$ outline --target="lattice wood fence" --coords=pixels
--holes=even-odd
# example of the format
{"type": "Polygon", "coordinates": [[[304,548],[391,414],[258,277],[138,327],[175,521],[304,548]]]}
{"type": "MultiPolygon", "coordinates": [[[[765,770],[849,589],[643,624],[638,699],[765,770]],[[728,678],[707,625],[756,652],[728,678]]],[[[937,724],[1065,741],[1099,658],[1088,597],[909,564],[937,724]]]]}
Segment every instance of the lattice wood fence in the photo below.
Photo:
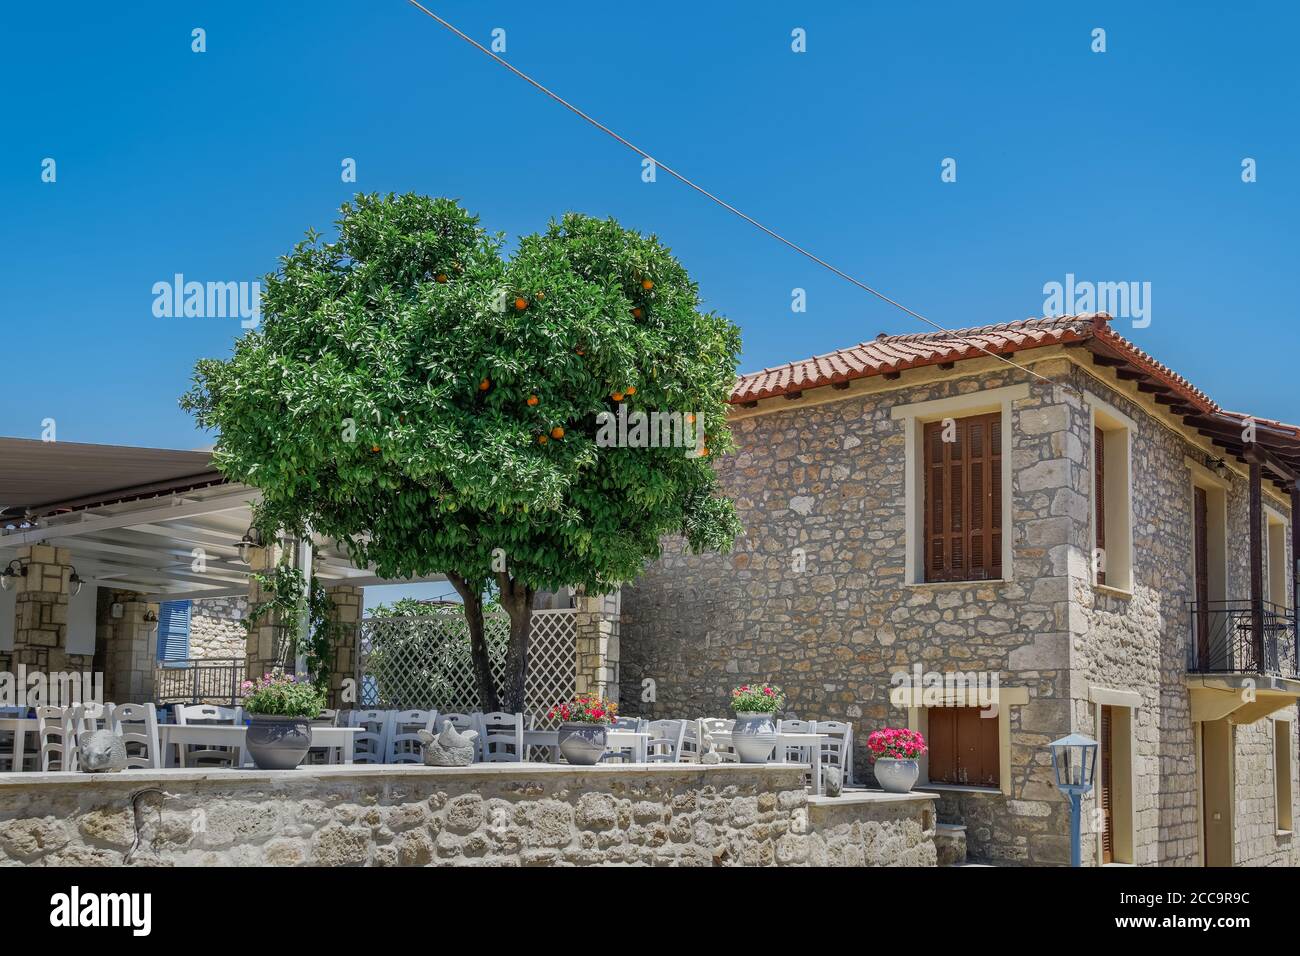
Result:
{"type": "MultiPolygon", "coordinates": [[[[460,606],[448,606],[433,613],[413,616],[366,618],[361,622],[357,650],[359,707],[370,709],[436,709],[442,713],[469,712],[479,708],[467,626],[460,606]]],[[[529,670],[526,688],[526,709],[543,727],[545,710],[557,702],[571,698],[576,693],[576,609],[559,609],[533,611],[529,670]]],[[[494,678],[500,687],[505,677],[505,658],[509,634],[509,618],[502,609],[485,612],[485,632],[494,678]]]]}

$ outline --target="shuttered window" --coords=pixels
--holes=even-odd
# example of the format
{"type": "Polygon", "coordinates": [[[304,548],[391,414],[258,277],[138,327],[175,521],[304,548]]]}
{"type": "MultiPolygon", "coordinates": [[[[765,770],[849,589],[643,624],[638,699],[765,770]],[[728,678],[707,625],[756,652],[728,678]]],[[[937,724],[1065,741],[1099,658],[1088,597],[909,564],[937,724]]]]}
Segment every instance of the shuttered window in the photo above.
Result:
{"type": "Polygon", "coordinates": [[[1105,483],[1105,448],[1104,433],[1100,427],[1095,427],[1093,448],[1094,458],[1095,520],[1095,546],[1100,559],[1093,562],[1096,572],[1096,583],[1102,585],[1106,584],[1105,560],[1106,538],[1105,497],[1104,493],[1105,483]]]}
{"type": "Polygon", "coordinates": [[[1000,413],[931,422],[924,424],[925,581],[950,581],[996,579],[1002,578],[1002,434],[1000,413]]]}
{"type": "Polygon", "coordinates": [[[160,604],[159,612],[157,652],[159,662],[177,662],[187,660],[189,656],[189,646],[191,611],[191,601],[175,601],[160,604]]]}
{"type": "Polygon", "coordinates": [[[982,717],[980,707],[940,707],[928,709],[928,762],[929,782],[995,788],[1000,786],[999,720],[996,716],[982,717]]]}
{"type": "Polygon", "coordinates": [[[1101,706],[1101,738],[1099,742],[1101,771],[1098,805],[1101,812],[1102,863],[1114,863],[1114,804],[1113,715],[1113,709],[1109,706],[1101,706]]]}

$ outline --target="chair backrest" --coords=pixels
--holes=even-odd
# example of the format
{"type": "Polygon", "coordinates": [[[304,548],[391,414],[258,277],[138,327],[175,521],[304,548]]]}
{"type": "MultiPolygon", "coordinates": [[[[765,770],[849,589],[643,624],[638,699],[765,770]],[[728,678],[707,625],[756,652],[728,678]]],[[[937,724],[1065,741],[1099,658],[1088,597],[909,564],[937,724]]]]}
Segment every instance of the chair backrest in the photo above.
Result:
{"type": "Polygon", "coordinates": [[[783,719],[777,721],[777,726],[778,732],[795,733],[815,733],[815,723],[811,721],[792,719],[783,719]]]}
{"type": "Polygon", "coordinates": [[[42,706],[35,708],[38,723],[39,769],[43,771],[72,771],[77,769],[77,752],[76,738],[78,705],[68,707],[42,706]]]}
{"type": "Polygon", "coordinates": [[[310,724],[317,726],[347,726],[347,724],[339,722],[340,711],[333,709],[322,709],[316,718],[311,718],[310,724]]]}
{"type": "Polygon", "coordinates": [[[646,732],[645,728],[648,721],[644,718],[630,716],[616,717],[610,724],[611,729],[625,730],[636,732],[646,732]]]}
{"type": "Polygon", "coordinates": [[[646,732],[650,735],[647,745],[647,761],[675,762],[679,759],[686,728],[686,720],[655,720],[647,725],[646,732]]]}
{"type": "Polygon", "coordinates": [[[179,725],[189,725],[198,724],[239,726],[244,723],[243,707],[222,707],[205,704],[185,705],[177,704],[172,706],[174,722],[179,725]]]}
{"type": "Polygon", "coordinates": [[[477,714],[457,713],[445,713],[438,716],[435,722],[436,730],[440,731],[445,723],[450,722],[458,731],[479,730],[478,720],[481,715],[477,714]]]}
{"type": "Polygon", "coordinates": [[[128,767],[157,769],[162,766],[155,704],[119,704],[112,709],[111,724],[114,731],[121,735],[126,746],[128,767]]]}
{"type": "Polygon", "coordinates": [[[432,731],[437,717],[437,710],[408,710],[391,712],[390,716],[386,746],[386,763],[423,763],[422,742],[417,734],[422,730],[432,731]]]}
{"type": "Polygon", "coordinates": [[[517,762],[523,760],[523,715],[519,713],[497,712],[491,712],[478,715],[480,736],[480,751],[481,759],[486,762],[517,762]]]}
{"type": "Polygon", "coordinates": [[[362,732],[355,735],[354,742],[354,763],[382,763],[387,756],[387,741],[390,712],[381,710],[353,710],[348,713],[349,726],[363,728],[362,732]]]}
{"type": "Polygon", "coordinates": [[[839,768],[843,774],[843,782],[846,786],[851,782],[849,778],[852,764],[853,727],[851,723],[838,721],[820,720],[816,722],[815,733],[829,735],[830,739],[821,742],[819,749],[821,762],[839,768]]]}
{"type": "Polygon", "coordinates": [[[113,703],[101,703],[92,702],[73,705],[78,709],[75,715],[77,733],[106,729],[110,728],[112,711],[115,706],[113,703]]]}
{"type": "Polygon", "coordinates": [[[685,720],[684,725],[684,731],[679,756],[679,760],[683,762],[697,762],[701,752],[701,729],[699,720],[685,720]]]}

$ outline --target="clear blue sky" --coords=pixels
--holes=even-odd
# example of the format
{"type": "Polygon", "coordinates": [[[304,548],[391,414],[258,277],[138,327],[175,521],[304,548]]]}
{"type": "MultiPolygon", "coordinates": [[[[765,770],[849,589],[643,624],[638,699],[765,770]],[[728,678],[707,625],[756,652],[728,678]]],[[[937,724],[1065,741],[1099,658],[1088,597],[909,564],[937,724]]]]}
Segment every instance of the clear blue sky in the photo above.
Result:
{"type": "MultiPolygon", "coordinates": [[[[950,328],[1039,315],[1046,281],[1150,281],[1153,321],[1147,329],[1117,328],[1230,408],[1300,422],[1295,369],[1300,76],[1295,67],[1296,3],[857,3],[740,2],[629,4],[430,1],[432,7],[484,42],[505,28],[508,59],[742,208],[950,328]],[[1258,160],[1258,183],[1241,183],[1242,158],[1258,160]],[[792,28],[806,29],[808,53],[790,52],[792,28]],[[939,181],[943,158],[957,159],[957,183],[939,181]],[[1092,28],[1107,30],[1107,53],[1090,52],[1092,28]]],[[[155,319],[151,286],[179,272],[202,281],[254,280],[311,225],[326,229],[352,191],[414,191],[458,197],[492,229],[518,236],[569,210],[609,216],[667,240],[699,282],[707,302],[743,328],[743,371],[922,326],[813,266],[665,176],[643,184],[638,160],[400,1],[226,2],[10,4],[0,36],[0,78],[6,91],[0,137],[0,317],[5,335],[0,435],[39,437],[43,417],[56,418],[59,440],[192,447],[210,442],[176,406],[197,357],[225,355],[240,330],[237,319],[155,319]],[[791,288],[807,288],[808,313],[790,313],[791,288]],[[340,182],[342,158],[356,158],[358,183],[340,182]],[[207,30],[207,53],[191,53],[192,28],[207,30]],[[43,158],[57,160],[57,183],[41,183],[43,158]]]]}

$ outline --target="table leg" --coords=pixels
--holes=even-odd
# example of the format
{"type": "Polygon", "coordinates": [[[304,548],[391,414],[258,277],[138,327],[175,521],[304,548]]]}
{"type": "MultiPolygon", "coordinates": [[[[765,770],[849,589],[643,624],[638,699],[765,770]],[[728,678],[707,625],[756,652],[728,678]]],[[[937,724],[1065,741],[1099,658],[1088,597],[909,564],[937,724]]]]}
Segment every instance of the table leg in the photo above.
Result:
{"type": "Polygon", "coordinates": [[[14,772],[20,772],[24,770],[24,762],[26,730],[20,726],[14,733],[14,745],[13,750],[14,760],[12,768],[14,772]]]}
{"type": "Polygon", "coordinates": [[[342,748],[343,764],[352,764],[354,761],[354,734],[349,733],[345,735],[342,748]]]}

